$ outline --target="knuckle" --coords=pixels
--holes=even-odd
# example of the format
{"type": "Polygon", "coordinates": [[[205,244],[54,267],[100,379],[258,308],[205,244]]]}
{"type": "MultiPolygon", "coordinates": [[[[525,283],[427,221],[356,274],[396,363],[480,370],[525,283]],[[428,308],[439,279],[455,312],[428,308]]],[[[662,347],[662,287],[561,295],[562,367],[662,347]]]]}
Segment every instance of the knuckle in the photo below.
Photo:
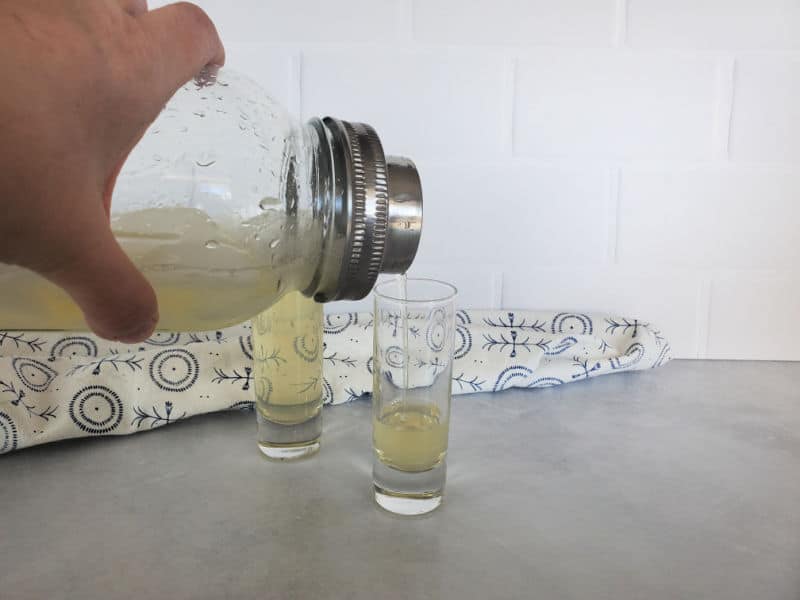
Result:
{"type": "Polygon", "coordinates": [[[192,35],[195,44],[199,43],[204,46],[209,55],[217,55],[222,53],[222,43],[220,39],[215,25],[206,12],[198,6],[190,2],[180,2],[177,4],[182,26],[188,28],[192,35]]]}
{"type": "Polygon", "coordinates": [[[206,12],[197,5],[190,2],[179,2],[174,5],[183,19],[185,19],[189,26],[196,30],[202,30],[204,33],[216,35],[216,29],[212,21],[206,12]]]}

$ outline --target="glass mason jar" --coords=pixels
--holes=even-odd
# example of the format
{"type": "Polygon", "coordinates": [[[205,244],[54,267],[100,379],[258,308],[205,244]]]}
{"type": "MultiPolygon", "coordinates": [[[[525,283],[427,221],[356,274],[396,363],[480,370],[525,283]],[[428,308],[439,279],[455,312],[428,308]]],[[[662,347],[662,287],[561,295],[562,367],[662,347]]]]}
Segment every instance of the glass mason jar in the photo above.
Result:
{"type": "Polygon", "coordinates": [[[281,460],[294,459],[313,454],[319,449],[322,430],[323,381],[323,306],[297,292],[286,295],[268,310],[253,319],[253,346],[256,414],[258,422],[258,443],[261,450],[267,457],[281,460]]]}
{"type": "MultiPolygon", "coordinates": [[[[405,272],[413,260],[421,233],[422,203],[420,181],[414,165],[408,160],[385,156],[379,139],[371,126],[328,118],[296,122],[254,82],[228,69],[206,73],[180,88],[131,154],[118,178],[112,202],[111,226],[122,247],[154,287],[160,305],[159,329],[178,331],[218,329],[248,320],[293,290],[322,302],[361,298],[369,292],[380,272],[405,272]]],[[[14,266],[0,265],[0,329],[87,329],[80,311],[65,293],[34,273],[14,266]]]]}

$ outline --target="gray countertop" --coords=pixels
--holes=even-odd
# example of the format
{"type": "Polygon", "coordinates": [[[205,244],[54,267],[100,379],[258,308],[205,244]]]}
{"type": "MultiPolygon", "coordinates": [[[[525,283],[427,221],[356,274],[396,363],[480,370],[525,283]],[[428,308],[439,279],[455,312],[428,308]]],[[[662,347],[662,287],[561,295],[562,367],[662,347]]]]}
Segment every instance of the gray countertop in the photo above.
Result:
{"type": "Polygon", "coordinates": [[[296,464],[270,464],[255,449],[253,413],[218,413],[133,437],[74,441],[30,449],[0,458],[0,597],[4,599],[221,598],[484,599],[708,598],[757,600],[800,599],[800,363],[678,362],[657,371],[616,375],[551,389],[455,397],[445,506],[425,518],[403,519],[383,512],[371,501],[369,404],[362,401],[326,410],[322,454],[296,464]]]}

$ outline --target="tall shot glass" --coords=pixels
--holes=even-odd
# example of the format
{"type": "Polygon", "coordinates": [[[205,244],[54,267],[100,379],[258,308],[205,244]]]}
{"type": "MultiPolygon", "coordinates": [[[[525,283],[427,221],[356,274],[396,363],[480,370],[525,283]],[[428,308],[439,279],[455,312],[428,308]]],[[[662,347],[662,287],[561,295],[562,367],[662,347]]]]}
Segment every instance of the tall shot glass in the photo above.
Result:
{"type": "Polygon", "coordinates": [[[256,411],[258,422],[258,445],[263,454],[272,459],[291,460],[312,455],[319,450],[322,430],[323,381],[322,376],[323,314],[322,305],[296,291],[288,294],[271,308],[253,319],[253,345],[256,411]]]}
{"type": "Polygon", "coordinates": [[[379,284],[375,289],[374,345],[373,358],[373,473],[374,497],[379,506],[395,514],[416,515],[427,513],[440,506],[445,485],[451,399],[451,386],[456,288],[449,284],[434,280],[399,277],[379,284]]]}

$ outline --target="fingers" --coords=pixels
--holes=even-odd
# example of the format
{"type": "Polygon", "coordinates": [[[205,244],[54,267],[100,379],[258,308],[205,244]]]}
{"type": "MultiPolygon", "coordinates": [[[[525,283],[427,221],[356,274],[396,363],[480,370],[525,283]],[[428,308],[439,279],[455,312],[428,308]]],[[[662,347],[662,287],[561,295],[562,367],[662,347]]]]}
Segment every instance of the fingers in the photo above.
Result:
{"type": "Polygon", "coordinates": [[[203,10],[195,5],[187,2],[178,2],[142,14],[138,20],[154,45],[159,62],[158,81],[152,82],[163,95],[170,95],[183,84],[193,78],[207,65],[224,65],[225,55],[224,48],[213,23],[203,10]]]}
{"type": "Polygon", "coordinates": [[[88,236],[92,243],[84,243],[76,250],[70,248],[69,259],[60,264],[56,270],[45,273],[46,277],[64,289],[83,311],[86,322],[96,334],[106,339],[128,343],[140,342],[152,334],[158,320],[157,300],[152,287],[123,251],[115,239],[104,215],[97,220],[97,225],[88,236]]]}

